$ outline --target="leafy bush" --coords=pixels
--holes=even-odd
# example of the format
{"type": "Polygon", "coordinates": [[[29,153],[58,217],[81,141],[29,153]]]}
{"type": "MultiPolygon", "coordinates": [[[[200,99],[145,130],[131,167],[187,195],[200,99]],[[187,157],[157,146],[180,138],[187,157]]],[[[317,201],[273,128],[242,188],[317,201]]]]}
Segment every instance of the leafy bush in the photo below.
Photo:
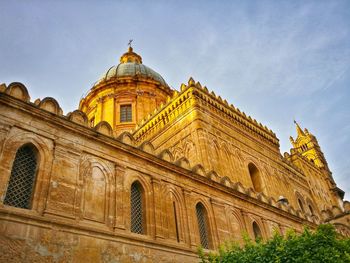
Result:
{"type": "Polygon", "coordinates": [[[219,248],[219,251],[215,254],[205,254],[202,248],[198,251],[202,263],[279,263],[312,263],[316,262],[325,263],[350,263],[350,238],[344,238],[338,235],[332,225],[329,224],[325,225],[320,225],[314,232],[306,228],[302,234],[297,234],[292,231],[288,232],[285,237],[277,233],[269,240],[265,242],[260,241],[254,242],[248,238],[244,238],[244,245],[240,246],[236,243],[227,243],[219,248]]]}

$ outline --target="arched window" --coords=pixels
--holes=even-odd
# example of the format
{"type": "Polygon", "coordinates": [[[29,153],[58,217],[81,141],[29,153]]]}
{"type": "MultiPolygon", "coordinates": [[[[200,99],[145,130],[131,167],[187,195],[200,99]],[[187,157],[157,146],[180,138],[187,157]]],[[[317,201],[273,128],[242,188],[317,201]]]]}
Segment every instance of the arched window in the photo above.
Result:
{"type": "Polygon", "coordinates": [[[298,198],[298,203],[301,210],[302,211],[304,212],[304,209],[302,201],[298,198]]]}
{"type": "Polygon", "coordinates": [[[32,199],[36,176],[37,164],[37,149],[33,145],[27,144],[19,148],[16,154],[13,164],[4,202],[5,205],[7,205],[21,208],[30,209],[31,205],[32,199]]]}
{"type": "Polygon", "coordinates": [[[253,231],[255,240],[258,240],[262,238],[261,230],[260,229],[257,223],[255,222],[253,222],[253,231]]]}
{"type": "Polygon", "coordinates": [[[131,232],[139,234],[145,234],[145,212],[143,196],[143,189],[139,182],[134,182],[131,186],[131,194],[130,198],[131,206],[130,205],[131,212],[130,217],[131,215],[131,232]]]}
{"type": "Polygon", "coordinates": [[[309,203],[309,208],[311,215],[314,215],[314,212],[312,207],[309,203]]]}
{"type": "Polygon", "coordinates": [[[202,247],[208,249],[210,248],[209,232],[208,219],[207,213],[205,208],[202,203],[198,203],[196,206],[196,210],[198,226],[200,238],[200,242],[202,247]]]}
{"type": "Polygon", "coordinates": [[[178,214],[177,209],[178,211],[177,205],[175,201],[173,201],[173,210],[175,230],[176,238],[177,242],[180,242],[179,229],[178,214]]]}
{"type": "Polygon", "coordinates": [[[262,192],[262,184],[260,175],[259,171],[256,166],[252,163],[251,162],[248,166],[249,172],[251,178],[252,184],[253,182],[253,187],[256,192],[262,192]]]}

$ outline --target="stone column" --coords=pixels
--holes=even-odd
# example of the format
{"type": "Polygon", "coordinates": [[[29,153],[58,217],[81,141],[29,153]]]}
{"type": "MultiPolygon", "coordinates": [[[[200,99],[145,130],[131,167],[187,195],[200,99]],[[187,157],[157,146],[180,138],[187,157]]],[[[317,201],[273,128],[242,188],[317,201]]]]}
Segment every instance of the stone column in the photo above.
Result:
{"type": "Polygon", "coordinates": [[[124,203],[129,199],[127,198],[126,197],[126,192],[124,187],[125,173],[125,167],[123,166],[116,165],[115,168],[115,211],[116,209],[115,216],[116,214],[115,219],[114,227],[117,229],[125,230],[126,229],[125,222],[126,218],[126,214],[129,210],[127,205],[124,203]]]}
{"type": "Polygon", "coordinates": [[[187,227],[185,230],[188,235],[186,239],[187,239],[190,247],[193,248],[197,248],[199,244],[199,242],[197,242],[197,237],[196,230],[199,226],[196,226],[196,219],[193,217],[194,213],[194,209],[192,200],[191,191],[184,189],[183,188],[183,192],[185,203],[185,208],[187,219],[187,227]]]}
{"type": "Polygon", "coordinates": [[[158,239],[163,239],[164,237],[164,233],[162,223],[162,211],[161,207],[162,207],[163,198],[160,193],[161,189],[161,183],[160,179],[152,178],[152,184],[154,196],[154,213],[155,233],[155,238],[158,239]]]}

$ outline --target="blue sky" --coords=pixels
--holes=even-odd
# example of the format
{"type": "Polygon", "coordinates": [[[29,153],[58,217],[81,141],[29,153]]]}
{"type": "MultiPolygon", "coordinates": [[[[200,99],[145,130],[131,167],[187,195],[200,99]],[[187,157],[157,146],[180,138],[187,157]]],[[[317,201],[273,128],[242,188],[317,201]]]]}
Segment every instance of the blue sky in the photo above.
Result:
{"type": "Polygon", "coordinates": [[[91,86],[110,66],[118,64],[120,55],[126,51],[128,39],[134,39],[134,50],[142,55],[144,64],[159,72],[169,84],[176,89],[191,76],[198,81],[273,130],[280,140],[281,152],[290,151],[289,135],[295,136],[294,119],[316,136],[327,159],[338,186],[347,192],[346,198],[350,199],[350,160],[348,152],[350,144],[350,1],[180,1],[8,1],[0,0],[0,82],[10,83],[16,81],[25,83],[33,100],[49,96],[57,99],[65,113],[77,109],[80,97],[87,92],[91,86]]]}

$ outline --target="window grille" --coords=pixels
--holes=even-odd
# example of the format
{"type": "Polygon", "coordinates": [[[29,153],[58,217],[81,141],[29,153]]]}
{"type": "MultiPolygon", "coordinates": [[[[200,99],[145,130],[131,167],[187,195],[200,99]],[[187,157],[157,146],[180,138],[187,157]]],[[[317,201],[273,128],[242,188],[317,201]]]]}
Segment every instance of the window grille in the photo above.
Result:
{"type": "Polygon", "coordinates": [[[131,232],[139,234],[144,234],[143,210],[142,191],[141,186],[137,183],[133,183],[131,187],[131,232]]]}
{"type": "Polygon", "coordinates": [[[132,107],[129,103],[129,105],[121,105],[120,108],[120,122],[131,122],[132,120],[132,107]]]}
{"type": "Polygon", "coordinates": [[[205,208],[204,208],[202,204],[198,203],[196,206],[196,210],[198,225],[200,237],[200,241],[203,248],[209,249],[208,229],[208,225],[205,208]]]}
{"type": "Polygon", "coordinates": [[[17,152],[13,164],[10,178],[4,202],[5,205],[28,209],[30,208],[35,179],[35,175],[37,163],[36,154],[33,148],[29,145],[25,145],[20,148],[17,152]]]}

